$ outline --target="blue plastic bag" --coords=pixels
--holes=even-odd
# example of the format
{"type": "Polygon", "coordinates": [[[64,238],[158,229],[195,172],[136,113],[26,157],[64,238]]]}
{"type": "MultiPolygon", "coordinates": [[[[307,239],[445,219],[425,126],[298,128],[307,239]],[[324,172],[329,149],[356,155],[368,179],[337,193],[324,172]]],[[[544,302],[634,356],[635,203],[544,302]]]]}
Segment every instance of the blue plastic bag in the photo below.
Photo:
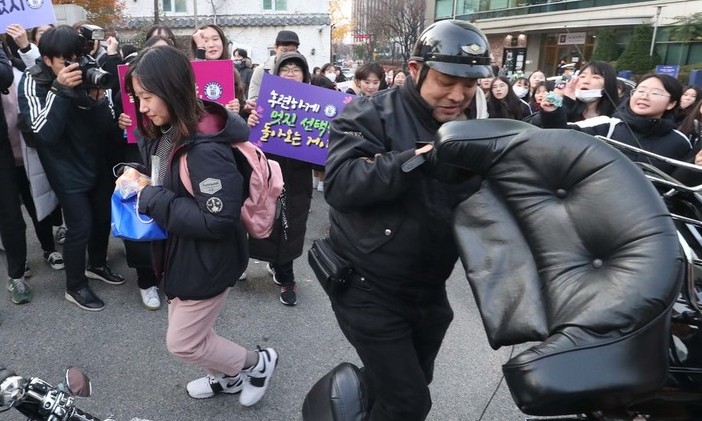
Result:
{"type": "Polygon", "coordinates": [[[121,238],[133,241],[152,241],[167,239],[167,234],[152,218],[138,213],[137,208],[137,194],[131,195],[124,199],[117,188],[113,193],[111,201],[111,225],[113,237],[121,238]]]}

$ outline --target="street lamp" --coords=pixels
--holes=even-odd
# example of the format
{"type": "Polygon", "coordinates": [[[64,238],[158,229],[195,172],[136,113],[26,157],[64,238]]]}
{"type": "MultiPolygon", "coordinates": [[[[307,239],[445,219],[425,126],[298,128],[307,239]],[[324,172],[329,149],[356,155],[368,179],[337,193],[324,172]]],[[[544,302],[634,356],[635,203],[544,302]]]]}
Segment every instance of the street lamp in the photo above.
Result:
{"type": "Polygon", "coordinates": [[[333,29],[335,28],[335,24],[331,24],[330,27],[330,61],[328,61],[332,64],[334,64],[333,44],[333,29]]]}
{"type": "Polygon", "coordinates": [[[649,56],[652,57],[653,55],[655,44],[659,19],[661,12],[663,6],[657,6],[657,8],[654,25],[653,32],[650,48],[649,56]]]}

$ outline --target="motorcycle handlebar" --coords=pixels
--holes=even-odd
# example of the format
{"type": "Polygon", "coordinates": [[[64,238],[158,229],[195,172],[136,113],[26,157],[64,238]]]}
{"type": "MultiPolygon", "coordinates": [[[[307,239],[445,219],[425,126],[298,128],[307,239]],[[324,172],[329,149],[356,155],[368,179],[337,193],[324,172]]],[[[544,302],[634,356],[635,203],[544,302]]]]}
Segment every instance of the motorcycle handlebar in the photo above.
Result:
{"type": "Polygon", "coordinates": [[[55,387],[38,378],[26,379],[15,375],[10,370],[2,369],[0,373],[0,407],[13,407],[26,416],[31,420],[42,421],[58,421],[62,420],[73,421],[99,421],[101,420],[77,408],[73,397],[65,392],[60,388],[55,387]]]}

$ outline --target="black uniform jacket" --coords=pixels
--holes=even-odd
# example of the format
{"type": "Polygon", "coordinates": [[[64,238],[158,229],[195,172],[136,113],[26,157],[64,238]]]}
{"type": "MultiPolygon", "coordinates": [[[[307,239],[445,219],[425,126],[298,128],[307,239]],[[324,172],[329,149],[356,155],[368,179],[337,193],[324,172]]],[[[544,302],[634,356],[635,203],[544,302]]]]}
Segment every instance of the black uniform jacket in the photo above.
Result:
{"type": "Polygon", "coordinates": [[[375,95],[359,97],[349,103],[331,125],[330,148],[326,164],[325,197],[330,206],[330,237],[337,252],[351,261],[356,271],[384,283],[391,289],[441,287],[452,271],[457,258],[457,251],[452,232],[452,214],[456,206],[476,190],[479,180],[475,178],[460,184],[448,184],[427,176],[421,166],[406,173],[401,166],[414,155],[418,143],[432,142],[440,125],[432,116],[432,109],[420,96],[415,84],[409,78],[402,88],[379,91],[375,95]]]}

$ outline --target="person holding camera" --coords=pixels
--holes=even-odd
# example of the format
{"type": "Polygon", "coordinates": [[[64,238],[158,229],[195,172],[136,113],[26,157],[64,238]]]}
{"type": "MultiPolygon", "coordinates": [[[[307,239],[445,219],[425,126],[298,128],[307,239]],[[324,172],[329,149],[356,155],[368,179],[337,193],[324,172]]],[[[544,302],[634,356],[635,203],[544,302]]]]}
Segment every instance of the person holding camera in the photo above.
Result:
{"type": "Polygon", "coordinates": [[[118,285],[124,283],[124,279],[110,270],[106,263],[110,226],[110,199],[114,186],[111,170],[105,152],[118,129],[112,104],[106,97],[110,93],[97,84],[108,79],[88,55],[94,44],[94,39],[87,39],[70,26],[62,25],[45,32],[39,47],[41,61],[26,71],[19,85],[18,99],[21,118],[26,130],[25,137],[30,136],[34,141],[51,186],[60,201],[68,230],[63,250],[66,276],[66,299],[84,310],[97,311],[104,309],[104,303],[89,287],[87,278],[99,279],[109,284],[118,285]],[[85,262],[86,248],[88,253],[88,268],[85,262]]]}

